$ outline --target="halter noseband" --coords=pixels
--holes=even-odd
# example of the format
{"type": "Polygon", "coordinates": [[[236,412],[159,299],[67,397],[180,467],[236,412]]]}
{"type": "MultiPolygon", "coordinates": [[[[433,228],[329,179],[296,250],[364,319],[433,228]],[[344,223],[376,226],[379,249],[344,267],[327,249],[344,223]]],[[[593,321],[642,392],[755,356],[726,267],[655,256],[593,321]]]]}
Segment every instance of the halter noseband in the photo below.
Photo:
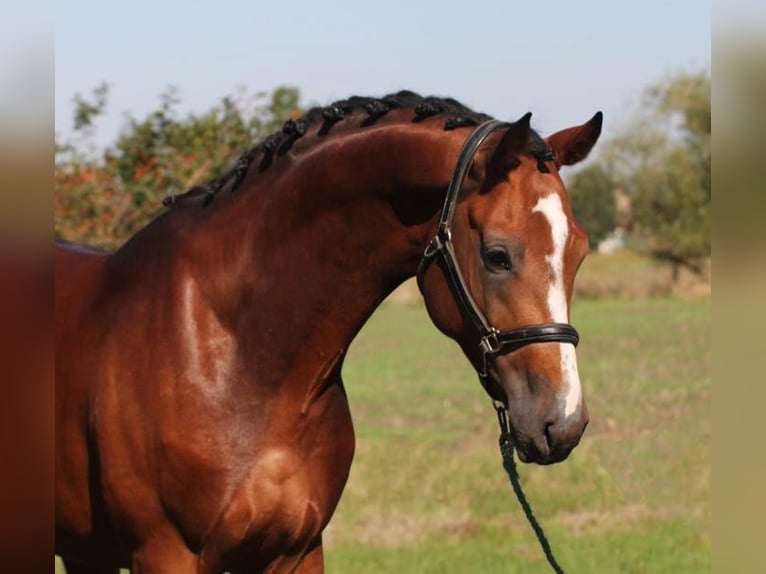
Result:
{"type": "Polygon", "coordinates": [[[511,125],[497,120],[491,120],[482,124],[473,131],[462,146],[454,173],[448,188],[438,227],[437,233],[427,246],[417,272],[417,280],[420,291],[423,292],[423,275],[432,261],[439,258],[443,265],[448,283],[457,301],[461,314],[475,325],[479,335],[479,349],[481,353],[481,369],[478,373],[481,384],[488,392],[488,363],[494,357],[510,353],[533,343],[557,342],[578,345],[580,335],[572,325],[564,323],[544,323],[511,330],[500,330],[491,325],[488,319],[478,307],[470,293],[460,270],[452,244],[451,225],[457,200],[466,174],[476,152],[480,146],[491,133],[511,125]]]}

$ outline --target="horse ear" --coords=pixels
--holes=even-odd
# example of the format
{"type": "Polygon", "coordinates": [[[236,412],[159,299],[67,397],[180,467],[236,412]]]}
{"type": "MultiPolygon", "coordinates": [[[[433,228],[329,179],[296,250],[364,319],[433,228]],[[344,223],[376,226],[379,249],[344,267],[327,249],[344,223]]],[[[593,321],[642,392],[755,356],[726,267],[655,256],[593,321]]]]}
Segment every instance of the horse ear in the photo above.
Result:
{"type": "Polygon", "coordinates": [[[510,164],[517,161],[517,157],[528,141],[530,133],[530,120],[532,115],[529,111],[517,121],[511,125],[501,139],[492,156],[492,163],[501,162],[504,164],[510,164]]]}
{"type": "Polygon", "coordinates": [[[603,114],[599,110],[589,121],[582,125],[562,130],[548,137],[546,141],[561,165],[573,165],[585,159],[600,136],[603,118],[603,114]]]}

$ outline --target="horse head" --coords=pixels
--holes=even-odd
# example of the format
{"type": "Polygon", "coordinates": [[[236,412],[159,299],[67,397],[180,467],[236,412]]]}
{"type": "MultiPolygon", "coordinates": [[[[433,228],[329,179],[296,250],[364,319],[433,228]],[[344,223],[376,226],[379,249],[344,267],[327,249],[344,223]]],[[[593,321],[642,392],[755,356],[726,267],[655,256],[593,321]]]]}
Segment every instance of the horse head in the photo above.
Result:
{"type": "Polygon", "coordinates": [[[444,333],[457,341],[478,372],[489,395],[507,409],[514,443],[523,461],[548,464],[564,460],[579,441],[589,420],[579,377],[575,351],[578,335],[569,324],[569,310],[575,276],[588,250],[588,236],[575,220],[558,168],[579,162],[586,157],[600,135],[602,118],[599,112],[590,121],[543,139],[530,128],[530,113],[513,124],[490,126],[482,141],[474,142],[473,161],[465,166],[465,180],[458,176],[459,201],[443,212],[442,222],[419,273],[419,282],[431,320],[444,333]],[[439,265],[428,264],[431,259],[439,259],[439,265]]]}

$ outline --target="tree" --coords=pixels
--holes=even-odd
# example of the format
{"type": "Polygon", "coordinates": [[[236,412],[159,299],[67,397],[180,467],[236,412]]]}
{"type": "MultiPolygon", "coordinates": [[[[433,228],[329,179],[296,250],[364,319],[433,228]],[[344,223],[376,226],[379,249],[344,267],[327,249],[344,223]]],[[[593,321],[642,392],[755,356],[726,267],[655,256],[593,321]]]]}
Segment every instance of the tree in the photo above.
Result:
{"type": "Polygon", "coordinates": [[[701,261],[710,254],[711,222],[711,157],[710,138],[711,130],[710,77],[705,73],[681,73],[646,90],[640,116],[608,143],[605,155],[607,169],[617,182],[631,192],[634,240],[638,247],[658,259],[672,263],[676,278],[681,266],[702,274],[701,261]]]}
{"type": "Polygon", "coordinates": [[[577,220],[587,233],[592,250],[617,227],[617,214],[615,194],[616,185],[612,178],[601,166],[596,164],[585,168],[575,175],[568,187],[569,195],[573,212],[577,220]]]}
{"type": "Polygon", "coordinates": [[[161,95],[158,108],[142,118],[128,117],[127,124],[114,144],[94,155],[92,148],[86,151],[88,137],[92,136],[94,120],[106,110],[108,103],[108,86],[102,83],[89,97],[75,96],[74,127],[77,142],[56,142],[55,191],[56,234],[67,239],[92,243],[107,247],[116,247],[161,211],[163,196],[182,192],[214,177],[231,167],[242,152],[281,127],[285,121],[300,114],[298,89],[282,86],[269,94],[264,92],[251,96],[244,92],[226,97],[202,114],[192,114],[182,117],[178,110],[180,99],[177,90],[170,88],[161,95]]]}

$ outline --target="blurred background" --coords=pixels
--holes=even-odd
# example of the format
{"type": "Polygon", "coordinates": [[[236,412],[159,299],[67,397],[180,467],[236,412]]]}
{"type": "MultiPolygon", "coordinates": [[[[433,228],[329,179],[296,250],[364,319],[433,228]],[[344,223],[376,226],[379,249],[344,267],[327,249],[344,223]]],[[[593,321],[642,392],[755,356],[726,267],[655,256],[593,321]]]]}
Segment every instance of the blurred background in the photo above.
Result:
{"type": "MultiPolygon", "coordinates": [[[[711,569],[711,491],[711,5],[694,1],[509,3],[480,0],[469,3],[255,3],[135,2],[123,5],[72,0],[58,7],[56,28],[54,212],[56,237],[114,249],[161,211],[165,194],[180,193],[228,169],[243,151],[310,107],[355,95],[379,95],[403,89],[453,98],[500,119],[513,120],[532,110],[534,127],[544,135],[585,121],[599,109],[605,112],[605,130],[595,152],[581,167],[565,173],[574,212],[589,234],[592,250],[578,276],[572,318],[583,338],[577,354],[592,420],[581,444],[566,462],[552,467],[521,467],[523,485],[564,569],[575,572],[702,572],[711,569]]],[[[413,284],[407,282],[384,303],[353,345],[344,372],[358,439],[350,481],[327,533],[325,555],[329,572],[545,572],[547,566],[508,484],[497,453],[495,415],[460,350],[432,328],[413,284]]]]}

